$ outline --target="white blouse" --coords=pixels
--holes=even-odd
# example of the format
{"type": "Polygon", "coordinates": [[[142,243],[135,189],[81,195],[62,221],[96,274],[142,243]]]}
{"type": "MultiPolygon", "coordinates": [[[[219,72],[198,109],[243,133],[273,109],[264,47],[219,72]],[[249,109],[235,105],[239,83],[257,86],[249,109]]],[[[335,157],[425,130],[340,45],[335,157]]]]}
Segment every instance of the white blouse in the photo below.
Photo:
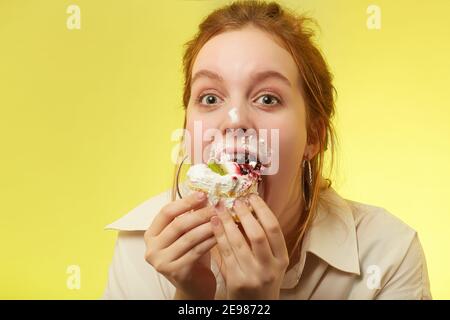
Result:
{"type": "MultiPolygon", "coordinates": [[[[382,208],[344,199],[331,187],[321,192],[316,216],[302,241],[300,261],[285,274],[280,293],[280,299],[432,299],[425,257],[416,231],[382,208]]],[[[154,269],[144,258],[146,248],[143,235],[162,206],[170,202],[170,190],[147,200],[105,228],[119,231],[109,272],[109,276],[103,299],[172,299],[176,289],[165,277],[158,273],[154,269]]],[[[211,267],[217,279],[216,299],[225,299],[225,283],[213,258],[211,267]]]]}

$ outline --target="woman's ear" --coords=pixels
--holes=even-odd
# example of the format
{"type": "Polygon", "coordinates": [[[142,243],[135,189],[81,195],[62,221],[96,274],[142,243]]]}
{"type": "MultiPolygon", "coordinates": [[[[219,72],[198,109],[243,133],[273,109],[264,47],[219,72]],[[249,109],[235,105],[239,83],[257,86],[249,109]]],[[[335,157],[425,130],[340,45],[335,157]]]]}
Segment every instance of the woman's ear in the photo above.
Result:
{"type": "Polygon", "coordinates": [[[323,145],[325,144],[326,134],[326,129],[322,121],[318,121],[311,124],[311,131],[310,129],[311,134],[308,138],[307,143],[308,143],[305,149],[304,156],[306,159],[310,160],[316,156],[319,153],[321,144],[323,145]]]}

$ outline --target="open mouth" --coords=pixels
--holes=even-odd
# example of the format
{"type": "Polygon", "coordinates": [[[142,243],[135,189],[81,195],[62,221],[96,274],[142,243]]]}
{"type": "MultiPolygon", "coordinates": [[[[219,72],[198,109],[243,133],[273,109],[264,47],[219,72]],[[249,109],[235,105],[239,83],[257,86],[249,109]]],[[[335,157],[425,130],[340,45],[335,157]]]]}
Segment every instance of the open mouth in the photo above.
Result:
{"type": "Polygon", "coordinates": [[[253,141],[253,143],[237,142],[236,144],[232,143],[221,143],[211,145],[209,161],[211,161],[222,164],[228,162],[234,162],[240,165],[248,165],[251,169],[258,170],[262,167],[268,168],[271,163],[271,150],[268,149],[264,139],[260,139],[258,144],[256,144],[256,139],[248,139],[253,141]]]}
{"type": "Polygon", "coordinates": [[[243,152],[245,153],[240,153],[228,154],[229,158],[229,161],[237,163],[242,169],[249,169],[258,170],[260,169],[262,164],[257,155],[247,152],[243,152]]]}
{"type": "Polygon", "coordinates": [[[267,161],[268,157],[264,155],[266,153],[261,150],[247,146],[241,146],[236,148],[230,147],[226,147],[220,152],[216,158],[220,163],[224,162],[231,161],[236,163],[240,165],[249,165],[252,169],[259,170],[263,166],[267,165],[270,161],[267,161]]]}

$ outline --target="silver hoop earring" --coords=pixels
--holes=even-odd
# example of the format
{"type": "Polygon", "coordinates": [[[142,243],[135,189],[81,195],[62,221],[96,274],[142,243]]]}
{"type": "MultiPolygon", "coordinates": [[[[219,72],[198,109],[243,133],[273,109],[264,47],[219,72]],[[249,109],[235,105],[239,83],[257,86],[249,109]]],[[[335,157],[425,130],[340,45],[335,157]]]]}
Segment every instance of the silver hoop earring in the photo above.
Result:
{"type": "Polygon", "coordinates": [[[182,196],[179,189],[179,177],[181,169],[182,166],[184,162],[188,157],[188,155],[186,155],[183,159],[179,165],[177,169],[176,176],[176,188],[178,196],[182,199],[182,196]]]}
{"type": "Polygon", "coordinates": [[[312,197],[312,188],[313,184],[312,171],[311,164],[309,160],[303,159],[302,164],[302,176],[303,198],[305,205],[305,211],[309,211],[311,207],[312,197]]]}

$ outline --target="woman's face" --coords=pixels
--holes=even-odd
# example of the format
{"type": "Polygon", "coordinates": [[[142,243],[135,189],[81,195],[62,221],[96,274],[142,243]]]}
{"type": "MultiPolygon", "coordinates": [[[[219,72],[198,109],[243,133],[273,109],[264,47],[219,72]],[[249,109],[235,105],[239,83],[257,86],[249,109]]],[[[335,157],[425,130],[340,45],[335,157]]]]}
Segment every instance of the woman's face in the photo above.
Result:
{"type": "Polygon", "coordinates": [[[283,204],[287,205],[293,200],[288,198],[300,194],[299,172],[304,154],[310,152],[307,145],[305,105],[300,86],[300,77],[297,67],[290,53],[279,44],[269,34],[250,26],[240,30],[222,33],[212,38],[202,47],[193,65],[190,101],[187,110],[187,121],[186,128],[191,134],[191,156],[194,152],[194,144],[201,144],[204,150],[211,141],[199,141],[195,139],[194,128],[195,121],[200,121],[202,133],[209,129],[218,129],[225,138],[226,129],[254,129],[257,133],[262,129],[266,129],[268,134],[267,141],[270,148],[279,152],[273,159],[279,158],[277,174],[263,176],[264,192],[263,196],[274,212],[283,210],[283,204]],[[270,139],[272,129],[279,131],[279,141],[270,139]]]}

